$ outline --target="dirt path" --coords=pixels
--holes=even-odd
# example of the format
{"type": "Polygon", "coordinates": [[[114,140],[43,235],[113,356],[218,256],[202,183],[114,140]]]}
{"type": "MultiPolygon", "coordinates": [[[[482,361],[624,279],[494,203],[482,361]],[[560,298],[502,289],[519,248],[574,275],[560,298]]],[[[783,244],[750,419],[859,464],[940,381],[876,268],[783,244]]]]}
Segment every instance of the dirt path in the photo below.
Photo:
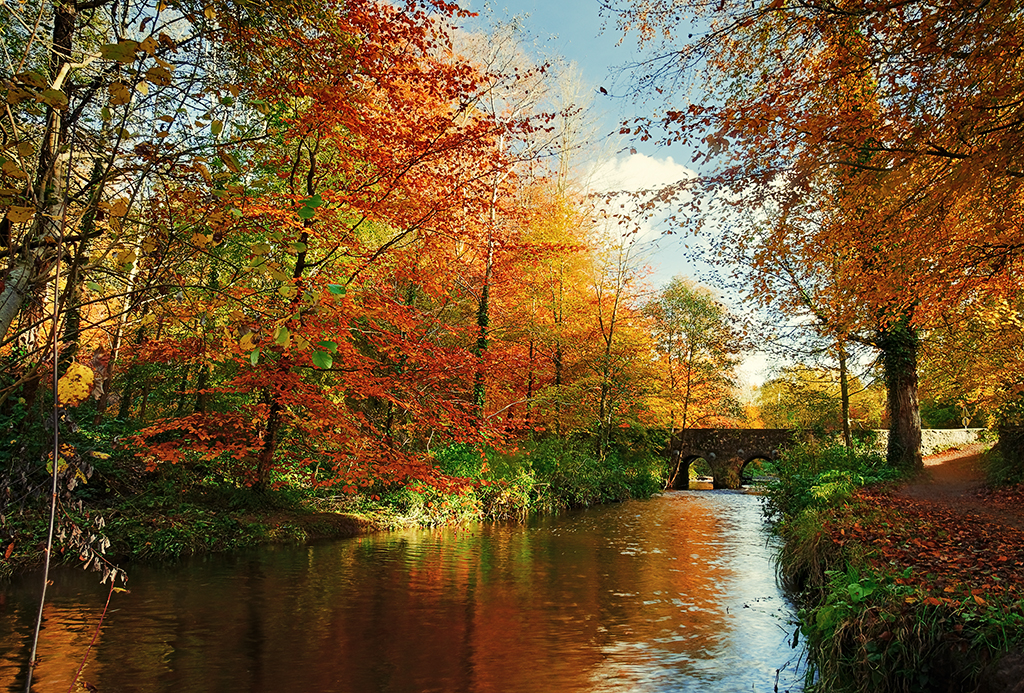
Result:
{"type": "MultiPolygon", "coordinates": [[[[877,508],[893,512],[883,527],[868,527],[866,543],[879,551],[879,567],[908,566],[914,573],[903,584],[916,584],[927,596],[923,602],[934,604],[945,603],[955,610],[973,599],[980,607],[988,608],[993,599],[1001,611],[1019,603],[1024,589],[1024,484],[991,491],[985,486],[982,460],[983,446],[977,445],[924,458],[925,470],[918,478],[889,496],[866,496],[877,508]]],[[[1024,693],[1024,654],[1018,649],[1005,653],[983,671],[984,690],[1012,693],[1024,693]]]]}
{"type": "Polygon", "coordinates": [[[985,475],[981,461],[985,446],[978,444],[928,457],[924,460],[925,470],[919,478],[901,488],[899,495],[918,502],[935,503],[955,512],[984,521],[1024,530],[1024,496],[1018,488],[992,491],[985,486],[985,475]]]}

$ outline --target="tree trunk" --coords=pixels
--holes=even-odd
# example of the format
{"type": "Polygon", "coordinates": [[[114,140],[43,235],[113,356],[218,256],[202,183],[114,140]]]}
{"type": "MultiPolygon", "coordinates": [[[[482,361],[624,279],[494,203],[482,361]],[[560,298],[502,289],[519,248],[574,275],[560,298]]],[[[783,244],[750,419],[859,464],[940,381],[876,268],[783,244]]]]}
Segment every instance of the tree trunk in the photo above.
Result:
{"type": "Polygon", "coordinates": [[[267,392],[264,400],[270,402],[264,439],[257,458],[256,478],[253,487],[256,492],[266,492],[269,488],[269,480],[282,426],[281,408],[278,399],[267,392]]]}
{"type": "Polygon", "coordinates": [[[532,429],[532,404],[534,387],[535,371],[535,345],[532,333],[529,344],[529,367],[527,387],[527,394],[525,406],[525,426],[528,431],[532,429]]]}
{"type": "Polygon", "coordinates": [[[13,265],[8,272],[2,293],[0,293],[0,340],[5,339],[10,327],[25,301],[28,293],[29,283],[32,276],[31,262],[13,265]]]}
{"type": "Polygon", "coordinates": [[[841,342],[838,346],[838,354],[840,373],[841,405],[842,428],[845,446],[849,449],[853,449],[852,431],[850,425],[850,401],[847,362],[847,353],[841,342]]]}
{"type": "Polygon", "coordinates": [[[474,351],[477,362],[474,380],[473,400],[477,417],[481,422],[484,416],[485,400],[485,384],[484,380],[485,370],[484,359],[489,347],[490,301],[490,289],[493,276],[493,259],[494,247],[493,234],[489,232],[486,257],[484,278],[477,313],[477,340],[474,351]]]}
{"type": "Polygon", "coordinates": [[[889,465],[913,469],[923,469],[921,446],[921,423],[918,396],[917,355],[919,344],[919,336],[916,330],[910,326],[909,316],[901,316],[898,320],[880,329],[878,333],[877,346],[881,349],[885,381],[887,389],[890,424],[887,457],[889,465]]]}

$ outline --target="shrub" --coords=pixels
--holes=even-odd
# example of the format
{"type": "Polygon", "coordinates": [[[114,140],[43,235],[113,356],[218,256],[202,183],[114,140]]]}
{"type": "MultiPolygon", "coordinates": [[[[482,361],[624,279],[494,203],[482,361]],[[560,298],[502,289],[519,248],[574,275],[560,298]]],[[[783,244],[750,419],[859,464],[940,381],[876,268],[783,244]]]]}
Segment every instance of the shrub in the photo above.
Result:
{"type": "Polygon", "coordinates": [[[763,499],[765,516],[770,522],[779,523],[797,516],[806,509],[822,509],[846,501],[858,487],[899,478],[901,472],[887,464],[884,456],[880,452],[848,448],[838,445],[825,446],[812,442],[796,446],[785,452],[776,463],[776,477],[767,485],[763,499]]]}

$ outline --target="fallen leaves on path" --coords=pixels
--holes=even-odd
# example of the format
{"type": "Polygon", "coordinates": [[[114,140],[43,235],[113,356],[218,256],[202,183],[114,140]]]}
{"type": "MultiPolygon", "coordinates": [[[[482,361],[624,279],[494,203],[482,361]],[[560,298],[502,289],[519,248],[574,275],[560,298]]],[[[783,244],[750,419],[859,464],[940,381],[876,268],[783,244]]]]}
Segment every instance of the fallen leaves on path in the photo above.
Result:
{"type": "Polygon", "coordinates": [[[947,504],[917,500],[877,490],[863,490],[857,497],[867,507],[867,517],[851,526],[840,529],[839,543],[852,538],[870,548],[869,562],[879,569],[904,574],[897,582],[921,587],[931,599],[946,601],[971,597],[981,605],[991,595],[1004,595],[1014,600],[1024,597],[1024,531],[1008,526],[993,523],[989,518],[965,513],[947,504]]]}
{"type": "Polygon", "coordinates": [[[897,583],[918,586],[926,593],[923,602],[935,604],[972,600],[983,606],[993,597],[1013,601],[1024,598],[1024,484],[995,490],[979,487],[978,468],[973,459],[978,455],[972,450],[959,455],[946,453],[941,460],[930,460],[932,472],[929,480],[894,489],[864,488],[855,495],[861,507],[853,524],[825,528],[839,545],[852,540],[868,547],[868,562],[884,572],[900,574],[897,583]]]}

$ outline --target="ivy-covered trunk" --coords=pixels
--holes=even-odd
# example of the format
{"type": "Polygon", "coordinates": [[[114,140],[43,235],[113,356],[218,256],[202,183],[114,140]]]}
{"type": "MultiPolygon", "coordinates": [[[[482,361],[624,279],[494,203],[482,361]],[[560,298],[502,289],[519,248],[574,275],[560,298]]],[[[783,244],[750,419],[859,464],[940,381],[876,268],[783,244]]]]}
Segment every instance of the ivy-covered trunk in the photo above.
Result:
{"type": "Polygon", "coordinates": [[[877,343],[882,353],[882,360],[887,393],[888,408],[890,423],[887,458],[890,465],[904,468],[923,469],[923,462],[921,448],[921,424],[918,394],[917,357],[919,345],[919,336],[916,329],[911,326],[909,315],[902,316],[879,329],[877,343]]]}

